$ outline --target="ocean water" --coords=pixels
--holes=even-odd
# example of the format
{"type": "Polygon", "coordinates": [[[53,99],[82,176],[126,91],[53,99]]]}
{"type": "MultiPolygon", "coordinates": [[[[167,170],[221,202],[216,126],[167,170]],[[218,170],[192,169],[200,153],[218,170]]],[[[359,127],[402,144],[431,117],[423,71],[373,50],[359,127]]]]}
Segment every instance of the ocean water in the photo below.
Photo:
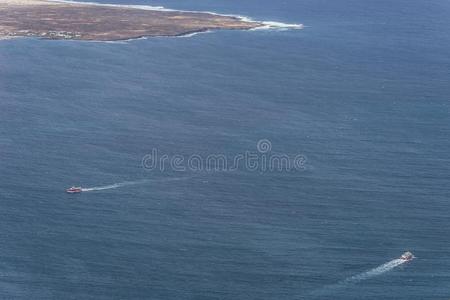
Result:
{"type": "Polygon", "coordinates": [[[122,1],[114,3],[166,6],[172,8],[240,14],[261,20],[306,24],[303,30],[271,31],[222,31],[185,38],[157,38],[121,43],[106,43],[20,39],[0,42],[0,299],[419,299],[450,299],[450,118],[449,114],[450,76],[450,2],[445,0],[427,1],[316,0],[122,1]],[[306,156],[305,169],[288,171],[201,171],[145,170],[141,159],[153,149],[171,156],[222,154],[229,156],[255,150],[258,140],[270,139],[273,153],[306,156]],[[394,260],[409,249],[417,258],[407,264],[394,260]],[[79,195],[68,195],[63,191],[74,184],[88,189],[79,195]]]}

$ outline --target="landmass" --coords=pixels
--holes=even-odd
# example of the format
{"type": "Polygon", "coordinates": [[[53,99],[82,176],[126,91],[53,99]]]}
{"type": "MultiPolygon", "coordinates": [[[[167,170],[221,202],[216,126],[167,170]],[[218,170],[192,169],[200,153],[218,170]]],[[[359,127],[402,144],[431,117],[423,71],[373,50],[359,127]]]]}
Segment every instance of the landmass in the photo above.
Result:
{"type": "Polygon", "coordinates": [[[109,5],[74,2],[62,2],[46,0],[0,0],[0,39],[29,36],[47,39],[62,39],[108,41],[128,40],[143,37],[168,36],[178,36],[201,32],[226,29],[237,30],[247,30],[265,26],[262,22],[256,22],[237,17],[204,12],[192,12],[171,10],[143,9],[131,6],[109,5]]]}

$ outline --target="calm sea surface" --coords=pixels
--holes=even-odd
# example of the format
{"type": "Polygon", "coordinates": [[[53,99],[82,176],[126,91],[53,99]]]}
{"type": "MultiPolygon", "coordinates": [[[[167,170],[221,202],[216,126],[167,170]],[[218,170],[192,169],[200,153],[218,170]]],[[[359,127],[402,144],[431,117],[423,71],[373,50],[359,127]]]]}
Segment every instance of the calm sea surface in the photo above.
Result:
{"type": "Polygon", "coordinates": [[[309,299],[450,299],[450,32],[450,2],[443,0],[430,1],[342,0],[155,1],[132,1],[136,4],[161,5],[174,8],[242,14],[261,20],[306,24],[305,30],[237,32],[223,31],[186,38],[158,38],[122,43],[103,43],[23,39],[0,41],[0,299],[309,299]],[[142,158],[155,148],[164,155],[222,154],[229,156],[256,150],[258,140],[269,139],[273,153],[307,157],[305,169],[287,172],[240,170],[223,172],[191,171],[185,172],[146,170],[141,167],[142,158]],[[363,273],[396,258],[409,249],[418,257],[410,263],[363,273]],[[68,186],[101,187],[117,183],[116,187],[74,195],[63,193],[68,186]]]}

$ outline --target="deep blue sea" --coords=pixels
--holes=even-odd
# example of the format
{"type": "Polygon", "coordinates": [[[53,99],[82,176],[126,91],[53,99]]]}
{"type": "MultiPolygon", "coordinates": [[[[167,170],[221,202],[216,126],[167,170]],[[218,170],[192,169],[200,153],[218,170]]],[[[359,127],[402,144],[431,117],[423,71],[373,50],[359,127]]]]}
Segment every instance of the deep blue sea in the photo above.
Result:
{"type": "Polygon", "coordinates": [[[0,299],[228,299],[232,300],[269,299],[450,299],[450,2],[446,0],[423,1],[417,0],[245,0],[129,0],[128,4],[161,5],[172,8],[240,14],[260,20],[305,24],[304,30],[270,31],[221,31],[184,38],[154,38],[121,43],[107,43],[21,39],[0,41],[0,299]],[[223,154],[228,157],[254,150],[262,138],[271,141],[272,153],[305,156],[304,168],[286,171],[256,170],[149,170],[142,167],[142,159],[154,149],[169,156],[223,154]],[[409,249],[418,258],[397,266],[377,267],[391,261],[409,249]],[[69,186],[100,187],[119,184],[73,196],[64,193],[69,186]]]}

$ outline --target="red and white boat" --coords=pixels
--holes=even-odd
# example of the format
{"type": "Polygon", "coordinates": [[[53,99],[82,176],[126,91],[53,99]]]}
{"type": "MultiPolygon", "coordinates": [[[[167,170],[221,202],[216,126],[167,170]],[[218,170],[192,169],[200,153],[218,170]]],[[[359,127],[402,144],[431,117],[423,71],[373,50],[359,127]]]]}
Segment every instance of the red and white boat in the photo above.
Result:
{"type": "Polygon", "coordinates": [[[82,188],[80,187],[74,187],[74,186],[66,190],[66,192],[72,194],[76,193],[80,193],[82,192],[82,188]]]}
{"type": "Polygon", "coordinates": [[[405,261],[410,261],[414,259],[415,257],[412,253],[408,251],[408,252],[403,253],[400,258],[401,259],[405,261]]]}

